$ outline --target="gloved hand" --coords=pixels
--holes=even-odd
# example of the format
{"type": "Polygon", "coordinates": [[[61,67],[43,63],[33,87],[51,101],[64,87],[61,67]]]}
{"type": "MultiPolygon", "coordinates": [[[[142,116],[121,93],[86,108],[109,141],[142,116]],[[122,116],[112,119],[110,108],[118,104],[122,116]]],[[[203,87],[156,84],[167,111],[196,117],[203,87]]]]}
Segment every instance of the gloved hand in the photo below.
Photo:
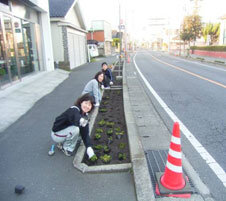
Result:
{"type": "Polygon", "coordinates": [[[87,150],[87,154],[89,158],[89,159],[96,154],[94,152],[92,148],[93,147],[88,147],[87,150]]]}
{"type": "Polygon", "coordinates": [[[113,82],[111,80],[109,84],[112,85],[113,85],[113,82]]]}
{"type": "Polygon", "coordinates": [[[105,88],[104,85],[101,85],[101,89],[104,89],[105,88]]]}
{"type": "Polygon", "coordinates": [[[82,118],[80,120],[80,126],[85,127],[87,125],[88,121],[88,119],[82,118]]]}
{"type": "Polygon", "coordinates": [[[96,107],[99,107],[100,105],[101,104],[97,103],[93,105],[96,107]]]}

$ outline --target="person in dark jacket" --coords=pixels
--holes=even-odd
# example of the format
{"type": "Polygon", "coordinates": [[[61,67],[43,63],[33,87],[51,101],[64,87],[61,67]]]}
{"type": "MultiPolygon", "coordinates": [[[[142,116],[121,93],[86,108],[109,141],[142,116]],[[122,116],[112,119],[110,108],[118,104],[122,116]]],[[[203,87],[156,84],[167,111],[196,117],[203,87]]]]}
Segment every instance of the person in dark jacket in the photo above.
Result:
{"type": "Polygon", "coordinates": [[[52,131],[51,136],[54,142],[58,143],[57,146],[59,149],[63,151],[66,156],[71,156],[75,148],[78,139],[80,134],[83,141],[87,149],[87,153],[90,159],[94,154],[94,152],[91,146],[91,140],[90,142],[89,132],[88,113],[89,113],[93,110],[95,102],[94,97],[89,94],[85,94],[78,98],[77,100],[73,106],[68,109],[56,118],[52,128],[52,131]]]}
{"type": "Polygon", "coordinates": [[[104,77],[103,84],[104,82],[104,87],[108,88],[109,87],[112,85],[113,85],[113,81],[112,72],[110,68],[108,68],[108,66],[106,62],[103,62],[102,65],[102,72],[104,73],[104,77]]]}

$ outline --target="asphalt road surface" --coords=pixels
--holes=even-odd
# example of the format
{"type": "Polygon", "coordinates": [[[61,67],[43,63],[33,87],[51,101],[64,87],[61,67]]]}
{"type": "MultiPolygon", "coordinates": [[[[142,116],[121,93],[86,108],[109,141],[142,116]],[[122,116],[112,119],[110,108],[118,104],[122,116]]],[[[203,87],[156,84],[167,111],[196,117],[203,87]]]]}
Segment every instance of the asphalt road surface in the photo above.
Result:
{"type": "MultiPolygon", "coordinates": [[[[211,193],[216,200],[226,201],[226,177],[225,173],[226,167],[226,85],[226,68],[212,64],[204,64],[199,62],[191,61],[168,55],[160,52],[146,51],[141,51],[136,54],[134,59],[137,66],[151,86],[168,107],[185,126],[190,132],[204,148],[207,159],[203,159],[200,154],[202,150],[197,151],[197,143],[192,143],[182,134],[182,148],[183,152],[208,188],[210,189],[211,193]],[[213,162],[211,165],[211,159],[213,162]]],[[[172,121],[169,114],[164,110],[151,92],[147,88],[146,90],[149,96],[170,131],[172,129],[172,121]]]]}

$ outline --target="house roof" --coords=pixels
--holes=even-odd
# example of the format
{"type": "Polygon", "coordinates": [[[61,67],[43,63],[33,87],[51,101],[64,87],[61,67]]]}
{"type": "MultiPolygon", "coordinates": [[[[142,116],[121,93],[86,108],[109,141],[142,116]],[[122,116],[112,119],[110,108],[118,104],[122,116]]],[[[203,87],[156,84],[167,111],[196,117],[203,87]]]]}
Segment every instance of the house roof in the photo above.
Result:
{"type": "Polygon", "coordinates": [[[72,6],[74,4],[75,0],[49,0],[49,5],[50,17],[65,17],[67,13],[72,6]]]}

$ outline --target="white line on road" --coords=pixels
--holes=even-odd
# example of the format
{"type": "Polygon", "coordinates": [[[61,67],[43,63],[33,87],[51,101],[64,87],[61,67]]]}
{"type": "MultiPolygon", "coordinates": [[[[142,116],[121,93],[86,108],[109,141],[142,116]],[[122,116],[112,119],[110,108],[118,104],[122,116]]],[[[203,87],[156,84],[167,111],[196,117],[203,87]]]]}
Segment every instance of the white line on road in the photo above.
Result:
{"type": "Polygon", "coordinates": [[[179,119],[170,109],[160,97],[152,87],[150,84],[141,72],[138,67],[135,61],[136,54],[133,59],[133,61],[137,70],[147,87],[162,107],[174,122],[179,122],[180,126],[180,129],[193,146],[196,150],[206,162],[207,164],[212,170],[220,180],[226,188],[226,183],[225,179],[226,175],[225,171],[223,169],[199,142],[195,137],[179,119]]]}

